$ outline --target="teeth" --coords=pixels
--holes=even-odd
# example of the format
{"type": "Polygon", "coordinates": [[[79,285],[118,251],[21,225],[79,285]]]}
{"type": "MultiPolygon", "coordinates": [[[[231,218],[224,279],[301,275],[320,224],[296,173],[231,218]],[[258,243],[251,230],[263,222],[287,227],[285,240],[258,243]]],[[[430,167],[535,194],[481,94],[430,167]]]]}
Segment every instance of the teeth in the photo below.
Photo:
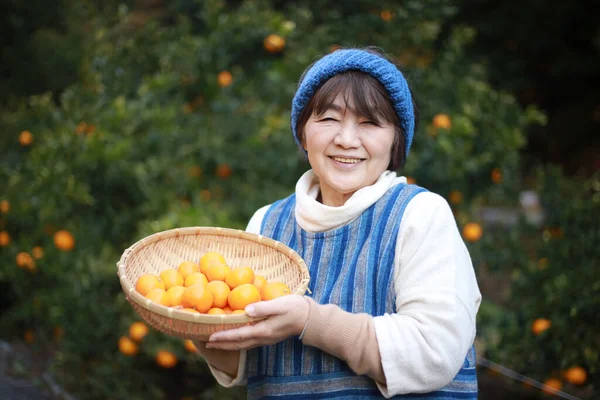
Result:
{"type": "Polygon", "coordinates": [[[339,162],[346,163],[356,164],[357,163],[361,160],[359,159],[351,158],[333,157],[333,159],[339,162]]]}

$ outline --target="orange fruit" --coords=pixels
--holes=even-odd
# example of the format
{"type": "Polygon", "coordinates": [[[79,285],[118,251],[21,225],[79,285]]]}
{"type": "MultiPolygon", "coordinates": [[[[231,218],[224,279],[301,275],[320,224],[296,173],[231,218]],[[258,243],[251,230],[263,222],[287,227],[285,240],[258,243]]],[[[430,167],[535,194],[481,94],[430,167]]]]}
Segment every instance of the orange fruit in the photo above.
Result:
{"type": "Polygon", "coordinates": [[[216,315],[222,315],[226,314],[224,310],[222,308],[214,307],[210,309],[209,309],[207,313],[207,314],[216,315]]]}
{"type": "Polygon", "coordinates": [[[32,254],[35,259],[39,259],[43,257],[44,253],[44,252],[42,248],[43,247],[37,246],[32,249],[32,254]]]}
{"type": "Polygon", "coordinates": [[[198,311],[192,308],[183,308],[182,311],[185,311],[195,313],[199,313],[198,311]]]}
{"type": "Polygon", "coordinates": [[[214,265],[227,265],[226,261],[223,255],[217,252],[208,252],[203,255],[200,259],[198,264],[199,266],[200,272],[206,275],[207,267],[214,265]]]}
{"type": "Polygon", "coordinates": [[[462,200],[463,196],[461,192],[457,190],[452,190],[449,195],[449,199],[450,203],[456,205],[462,202],[462,200]]]}
{"type": "Polygon", "coordinates": [[[55,232],[53,238],[56,248],[62,251],[69,251],[73,249],[75,244],[75,240],[73,236],[69,231],[65,230],[59,230],[55,232]]]}
{"type": "Polygon", "coordinates": [[[264,276],[259,275],[255,275],[255,278],[253,284],[258,288],[262,295],[263,288],[267,283],[266,277],[265,279],[264,276]]]}
{"type": "Polygon", "coordinates": [[[175,307],[183,305],[182,304],[182,299],[184,290],[185,292],[185,287],[181,286],[173,286],[167,290],[166,293],[167,297],[167,301],[170,307],[175,307]]]}
{"type": "Polygon", "coordinates": [[[166,269],[161,272],[159,276],[162,281],[165,285],[165,289],[169,289],[174,286],[184,286],[184,279],[178,271],[174,269],[166,269]]]}
{"type": "Polygon", "coordinates": [[[217,177],[222,178],[220,179],[225,179],[231,176],[232,174],[232,168],[227,164],[221,164],[217,166],[216,173],[217,177]]]}
{"type": "Polygon", "coordinates": [[[565,372],[565,379],[570,383],[574,385],[582,385],[586,382],[587,378],[587,373],[585,369],[579,366],[569,367],[565,372]]]}
{"type": "Polygon", "coordinates": [[[139,322],[136,322],[132,323],[129,329],[129,337],[133,340],[138,342],[142,340],[147,334],[148,333],[148,329],[147,325],[142,322],[137,321],[139,322]]]}
{"type": "Polygon", "coordinates": [[[21,132],[18,139],[20,144],[23,146],[28,146],[32,144],[33,140],[33,135],[28,131],[26,130],[21,132]]]}
{"type": "Polygon", "coordinates": [[[226,282],[232,290],[233,289],[241,285],[246,284],[251,284],[254,282],[255,276],[254,272],[251,268],[247,267],[238,267],[231,270],[231,273],[226,277],[226,282]]]}
{"type": "Polygon", "coordinates": [[[165,289],[164,283],[154,274],[146,274],[139,277],[136,283],[135,290],[144,296],[152,289],[156,288],[160,288],[165,289]]]}
{"type": "Polygon", "coordinates": [[[11,239],[9,233],[5,231],[1,231],[0,234],[0,246],[4,247],[8,245],[10,243],[11,239]]]}
{"type": "Polygon", "coordinates": [[[412,177],[408,176],[406,178],[407,180],[407,184],[411,185],[416,184],[416,180],[412,177]]]}
{"type": "Polygon", "coordinates": [[[195,284],[200,283],[204,286],[208,285],[208,280],[204,274],[200,272],[194,272],[189,275],[185,278],[184,285],[185,287],[189,287],[195,284]]]}
{"type": "Polygon", "coordinates": [[[206,276],[209,282],[216,281],[225,281],[227,277],[231,272],[231,269],[226,265],[212,265],[206,268],[206,276]]]}
{"type": "Polygon", "coordinates": [[[274,34],[270,34],[264,39],[263,43],[264,47],[268,52],[273,53],[279,53],[284,49],[285,45],[285,39],[278,35],[274,34]]]}
{"type": "Polygon", "coordinates": [[[195,263],[190,261],[184,261],[178,266],[177,270],[181,275],[184,279],[189,275],[192,273],[196,272],[200,272],[199,266],[195,263]]]}
{"type": "Polygon", "coordinates": [[[228,302],[230,307],[234,310],[244,310],[247,305],[261,301],[261,295],[259,289],[251,283],[246,283],[232,289],[228,296],[228,302]]]}
{"type": "Polygon", "coordinates": [[[228,302],[228,296],[230,292],[230,287],[224,282],[219,280],[215,280],[210,282],[205,287],[212,292],[213,296],[213,307],[223,308],[223,307],[227,306],[228,302]]]}
{"type": "Polygon", "coordinates": [[[160,304],[168,307],[169,305],[168,298],[165,290],[161,288],[153,288],[147,293],[145,297],[158,304],[160,304]]]}
{"type": "Polygon", "coordinates": [[[35,267],[35,263],[33,259],[29,253],[25,252],[21,252],[17,254],[16,258],[16,262],[19,267],[23,268],[32,269],[35,267]]]}
{"type": "Polygon", "coordinates": [[[119,339],[118,344],[119,351],[123,354],[127,356],[132,356],[138,353],[138,346],[131,338],[124,336],[119,339]]]}
{"type": "Polygon", "coordinates": [[[0,201],[0,212],[4,213],[2,214],[8,213],[8,212],[10,209],[10,204],[8,200],[4,200],[0,201]]]}
{"type": "Polygon", "coordinates": [[[162,350],[157,353],[156,357],[156,361],[158,365],[164,368],[172,368],[177,364],[177,360],[176,356],[172,353],[168,351],[164,350],[162,350]]]}
{"type": "Polygon", "coordinates": [[[60,341],[64,335],[64,331],[62,327],[60,326],[56,326],[53,330],[53,337],[55,341],[60,341]]]}
{"type": "Polygon", "coordinates": [[[27,329],[24,334],[24,339],[26,343],[30,344],[34,342],[35,342],[35,332],[31,329],[27,329]]]}
{"type": "Polygon", "coordinates": [[[202,313],[206,313],[212,306],[213,302],[213,296],[211,291],[205,288],[205,286],[199,283],[188,287],[184,290],[182,300],[182,304],[184,308],[195,308],[198,312],[202,313]]]}
{"type": "Polygon", "coordinates": [[[433,125],[436,128],[449,129],[451,128],[451,121],[450,117],[446,114],[441,113],[436,115],[435,115],[432,121],[433,125]]]}
{"type": "Polygon", "coordinates": [[[467,223],[463,228],[462,234],[463,233],[464,239],[470,242],[475,242],[479,240],[482,236],[483,232],[482,228],[478,223],[470,222],[472,223],[467,223]]]}
{"type": "Polygon", "coordinates": [[[234,311],[233,310],[230,306],[226,306],[222,308],[224,309],[222,310],[226,313],[224,314],[230,314],[234,311]]]}
{"type": "Polygon", "coordinates": [[[547,388],[543,388],[544,391],[548,393],[556,393],[554,392],[562,389],[562,383],[560,379],[556,378],[549,378],[543,382],[545,386],[549,386],[547,388]]]}
{"type": "Polygon", "coordinates": [[[184,340],[184,346],[186,350],[192,353],[196,353],[197,351],[197,349],[195,345],[192,340],[186,339],[188,340],[184,340]]]}
{"type": "Polygon", "coordinates": [[[391,11],[387,10],[384,10],[380,12],[380,15],[381,19],[387,22],[388,22],[392,19],[393,15],[391,11]]]}
{"type": "Polygon", "coordinates": [[[222,71],[218,74],[217,79],[218,83],[220,87],[226,87],[232,84],[233,78],[232,74],[228,71],[222,71]]]}
{"type": "Polygon", "coordinates": [[[498,168],[494,168],[491,172],[491,178],[493,182],[493,183],[498,184],[502,181],[502,173],[500,169],[498,168]]]}
{"type": "Polygon", "coordinates": [[[262,300],[271,300],[285,295],[289,295],[291,292],[288,286],[281,282],[270,282],[272,283],[267,283],[263,289],[262,294],[262,300]]]}
{"type": "Polygon", "coordinates": [[[545,331],[551,327],[551,321],[547,319],[543,318],[537,318],[532,324],[531,328],[533,332],[536,336],[540,334],[545,331]]]}
{"type": "Polygon", "coordinates": [[[240,309],[238,310],[234,310],[230,313],[233,314],[246,314],[245,310],[244,309],[240,309]]]}

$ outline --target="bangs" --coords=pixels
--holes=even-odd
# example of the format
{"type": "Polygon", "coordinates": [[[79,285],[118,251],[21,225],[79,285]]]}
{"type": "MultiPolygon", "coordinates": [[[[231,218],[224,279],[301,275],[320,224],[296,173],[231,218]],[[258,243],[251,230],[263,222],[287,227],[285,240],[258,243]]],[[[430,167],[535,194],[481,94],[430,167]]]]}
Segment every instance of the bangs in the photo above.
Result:
{"type": "Polygon", "coordinates": [[[312,113],[315,115],[321,115],[332,106],[336,97],[340,94],[342,94],[346,108],[355,114],[379,124],[386,122],[395,126],[399,125],[399,120],[395,111],[390,101],[386,90],[382,84],[375,78],[368,74],[358,71],[349,71],[334,76],[323,84],[317,91],[311,100],[313,102],[312,113]]]}

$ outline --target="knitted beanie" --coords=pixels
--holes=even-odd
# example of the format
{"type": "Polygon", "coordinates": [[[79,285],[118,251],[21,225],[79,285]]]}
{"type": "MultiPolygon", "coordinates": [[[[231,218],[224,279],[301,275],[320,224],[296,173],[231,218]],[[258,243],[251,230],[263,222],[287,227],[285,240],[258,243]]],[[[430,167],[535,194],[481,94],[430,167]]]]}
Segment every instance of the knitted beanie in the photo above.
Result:
{"type": "Polygon", "coordinates": [[[386,89],[399,119],[401,127],[405,135],[405,157],[408,156],[414,133],[415,122],[412,99],[408,84],[402,74],[395,65],[380,56],[367,51],[355,49],[344,49],[335,51],[325,56],[310,67],[299,84],[298,89],[293,99],[292,105],[291,126],[294,137],[299,147],[304,151],[299,139],[297,129],[297,122],[303,110],[320,86],[333,76],[337,74],[351,70],[358,70],[369,74],[378,80],[386,89]]]}

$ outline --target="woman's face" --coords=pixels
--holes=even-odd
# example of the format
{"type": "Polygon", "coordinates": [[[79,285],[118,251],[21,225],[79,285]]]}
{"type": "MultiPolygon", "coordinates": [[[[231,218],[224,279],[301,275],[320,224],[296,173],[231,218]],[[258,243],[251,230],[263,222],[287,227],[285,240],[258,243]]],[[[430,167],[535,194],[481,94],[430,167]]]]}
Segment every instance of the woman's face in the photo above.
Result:
{"type": "MultiPolygon", "coordinates": [[[[307,151],[309,163],[320,181],[322,203],[329,206],[341,206],[359,189],[373,184],[387,168],[390,162],[391,152],[395,134],[395,127],[385,121],[378,124],[352,112],[346,105],[343,94],[338,94],[331,106],[320,115],[312,115],[308,120],[304,128],[303,148],[307,151]]],[[[352,99],[349,99],[349,107],[354,109],[352,99]]]]}

